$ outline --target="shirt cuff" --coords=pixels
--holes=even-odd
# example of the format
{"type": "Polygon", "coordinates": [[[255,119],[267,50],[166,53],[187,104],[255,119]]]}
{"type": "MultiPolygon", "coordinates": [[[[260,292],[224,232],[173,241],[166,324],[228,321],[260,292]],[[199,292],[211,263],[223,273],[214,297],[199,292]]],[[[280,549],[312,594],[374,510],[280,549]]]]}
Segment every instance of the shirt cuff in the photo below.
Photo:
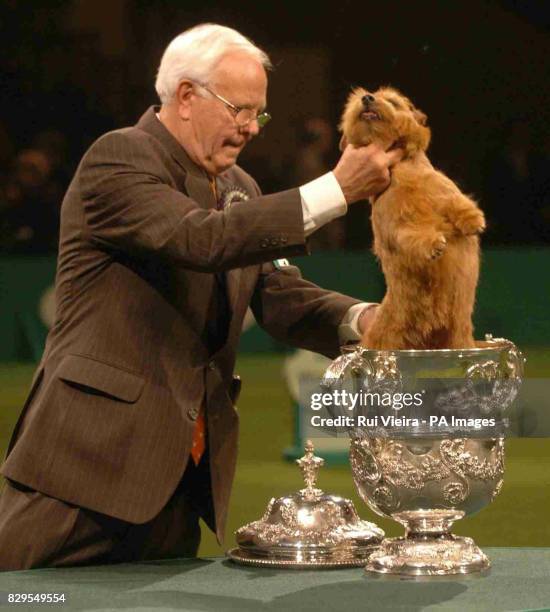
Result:
{"type": "Polygon", "coordinates": [[[351,342],[358,342],[361,338],[362,335],[358,327],[358,320],[365,308],[375,305],[374,303],[358,303],[351,307],[344,316],[338,328],[339,341],[341,345],[351,342]]]}
{"type": "Polygon", "coordinates": [[[333,173],[329,172],[321,177],[303,185],[299,188],[301,199],[303,214],[305,235],[308,236],[323,225],[347,213],[347,204],[344,195],[338,182],[333,173]]]}

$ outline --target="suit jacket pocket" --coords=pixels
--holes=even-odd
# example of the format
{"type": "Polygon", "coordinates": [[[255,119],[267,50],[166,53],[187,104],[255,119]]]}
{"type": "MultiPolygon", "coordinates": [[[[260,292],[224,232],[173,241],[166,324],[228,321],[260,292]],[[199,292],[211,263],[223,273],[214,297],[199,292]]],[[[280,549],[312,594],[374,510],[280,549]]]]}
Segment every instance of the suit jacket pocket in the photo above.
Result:
{"type": "Polygon", "coordinates": [[[139,399],[146,381],[139,375],[92,358],[80,355],[67,355],[61,361],[56,371],[56,376],[71,386],[78,388],[88,393],[107,396],[128,403],[134,403],[139,399]]]}

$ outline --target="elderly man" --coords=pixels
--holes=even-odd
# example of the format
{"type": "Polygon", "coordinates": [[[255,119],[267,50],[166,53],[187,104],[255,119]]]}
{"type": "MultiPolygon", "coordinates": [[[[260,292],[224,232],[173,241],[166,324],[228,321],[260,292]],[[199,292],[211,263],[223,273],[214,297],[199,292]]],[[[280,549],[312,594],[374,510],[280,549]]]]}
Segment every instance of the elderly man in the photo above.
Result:
{"type": "Polygon", "coordinates": [[[0,568],[7,569],[98,563],[196,555],[200,534],[198,522],[200,515],[222,540],[237,451],[238,417],[234,407],[239,385],[233,374],[236,348],[246,310],[250,304],[259,324],[280,341],[334,356],[342,339],[359,333],[371,316],[366,305],[308,283],[282,257],[307,253],[306,236],[328,221],[345,213],[348,205],[382,191],[389,184],[389,167],[401,154],[372,148],[346,149],[334,171],[304,186],[263,197],[253,179],[235,164],[239,153],[266,123],[267,56],[237,31],[211,24],[195,27],[174,39],[162,57],[156,85],[163,106],[149,109],[135,127],[110,132],[95,142],[83,158],[63,202],[56,288],[57,315],[27,400],[12,437],[2,472],[7,480],[0,502],[0,568]]]}

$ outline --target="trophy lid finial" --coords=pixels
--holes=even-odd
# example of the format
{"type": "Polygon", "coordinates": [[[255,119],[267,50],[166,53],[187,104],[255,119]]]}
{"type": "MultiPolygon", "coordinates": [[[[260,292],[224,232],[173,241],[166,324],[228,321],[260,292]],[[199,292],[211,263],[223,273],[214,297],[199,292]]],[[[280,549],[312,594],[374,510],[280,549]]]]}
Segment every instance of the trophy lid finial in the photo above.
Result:
{"type": "Polygon", "coordinates": [[[324,464],[324,459],[314,455],[314,446],[311,440],[307,440],[305,447],[305,455],[301,458],[296,460],[296,462],[300,468],[306,485],[305,489],[300,490],[300,494],[307,499],[315,499],[322,495],[323,491],[315,487],[319,470],[324,464]]]}

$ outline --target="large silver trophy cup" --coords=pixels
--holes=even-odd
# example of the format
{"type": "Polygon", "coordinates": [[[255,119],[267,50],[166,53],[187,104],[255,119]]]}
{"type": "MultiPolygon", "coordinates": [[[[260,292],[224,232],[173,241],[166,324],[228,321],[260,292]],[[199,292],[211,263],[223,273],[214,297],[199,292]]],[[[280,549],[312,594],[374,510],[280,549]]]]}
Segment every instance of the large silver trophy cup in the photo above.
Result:
{"type": "Polygon", "coordinates": [[[453,522],[480,510],[492,501],[502,487],[504,468],[504,438],[510,427],[509,409],[519,389],[523,372],[523,357],[511,341],[489,337],[475,348],[462,350],[408,350],[380,351],[357,348],[348,349],[328,368],[323,380],[325,391],[346,385],[370,400],[354,416],[354,426],[348,430],[351,437],[350,460],[355,485],[361,497],[371,509],[404,525],[404,537],[385,539],[377,550],[370,555],[366,568],[368,572],[414,576],[424,576],[468,573],[487,569],[491,563],[471,538],[454,536],[450,530],[453,522]],[[400,398],[397,402],[374,405],[376,397],[400,398]],[[404,407],[405,393],[410,402],[404,407]]]}

